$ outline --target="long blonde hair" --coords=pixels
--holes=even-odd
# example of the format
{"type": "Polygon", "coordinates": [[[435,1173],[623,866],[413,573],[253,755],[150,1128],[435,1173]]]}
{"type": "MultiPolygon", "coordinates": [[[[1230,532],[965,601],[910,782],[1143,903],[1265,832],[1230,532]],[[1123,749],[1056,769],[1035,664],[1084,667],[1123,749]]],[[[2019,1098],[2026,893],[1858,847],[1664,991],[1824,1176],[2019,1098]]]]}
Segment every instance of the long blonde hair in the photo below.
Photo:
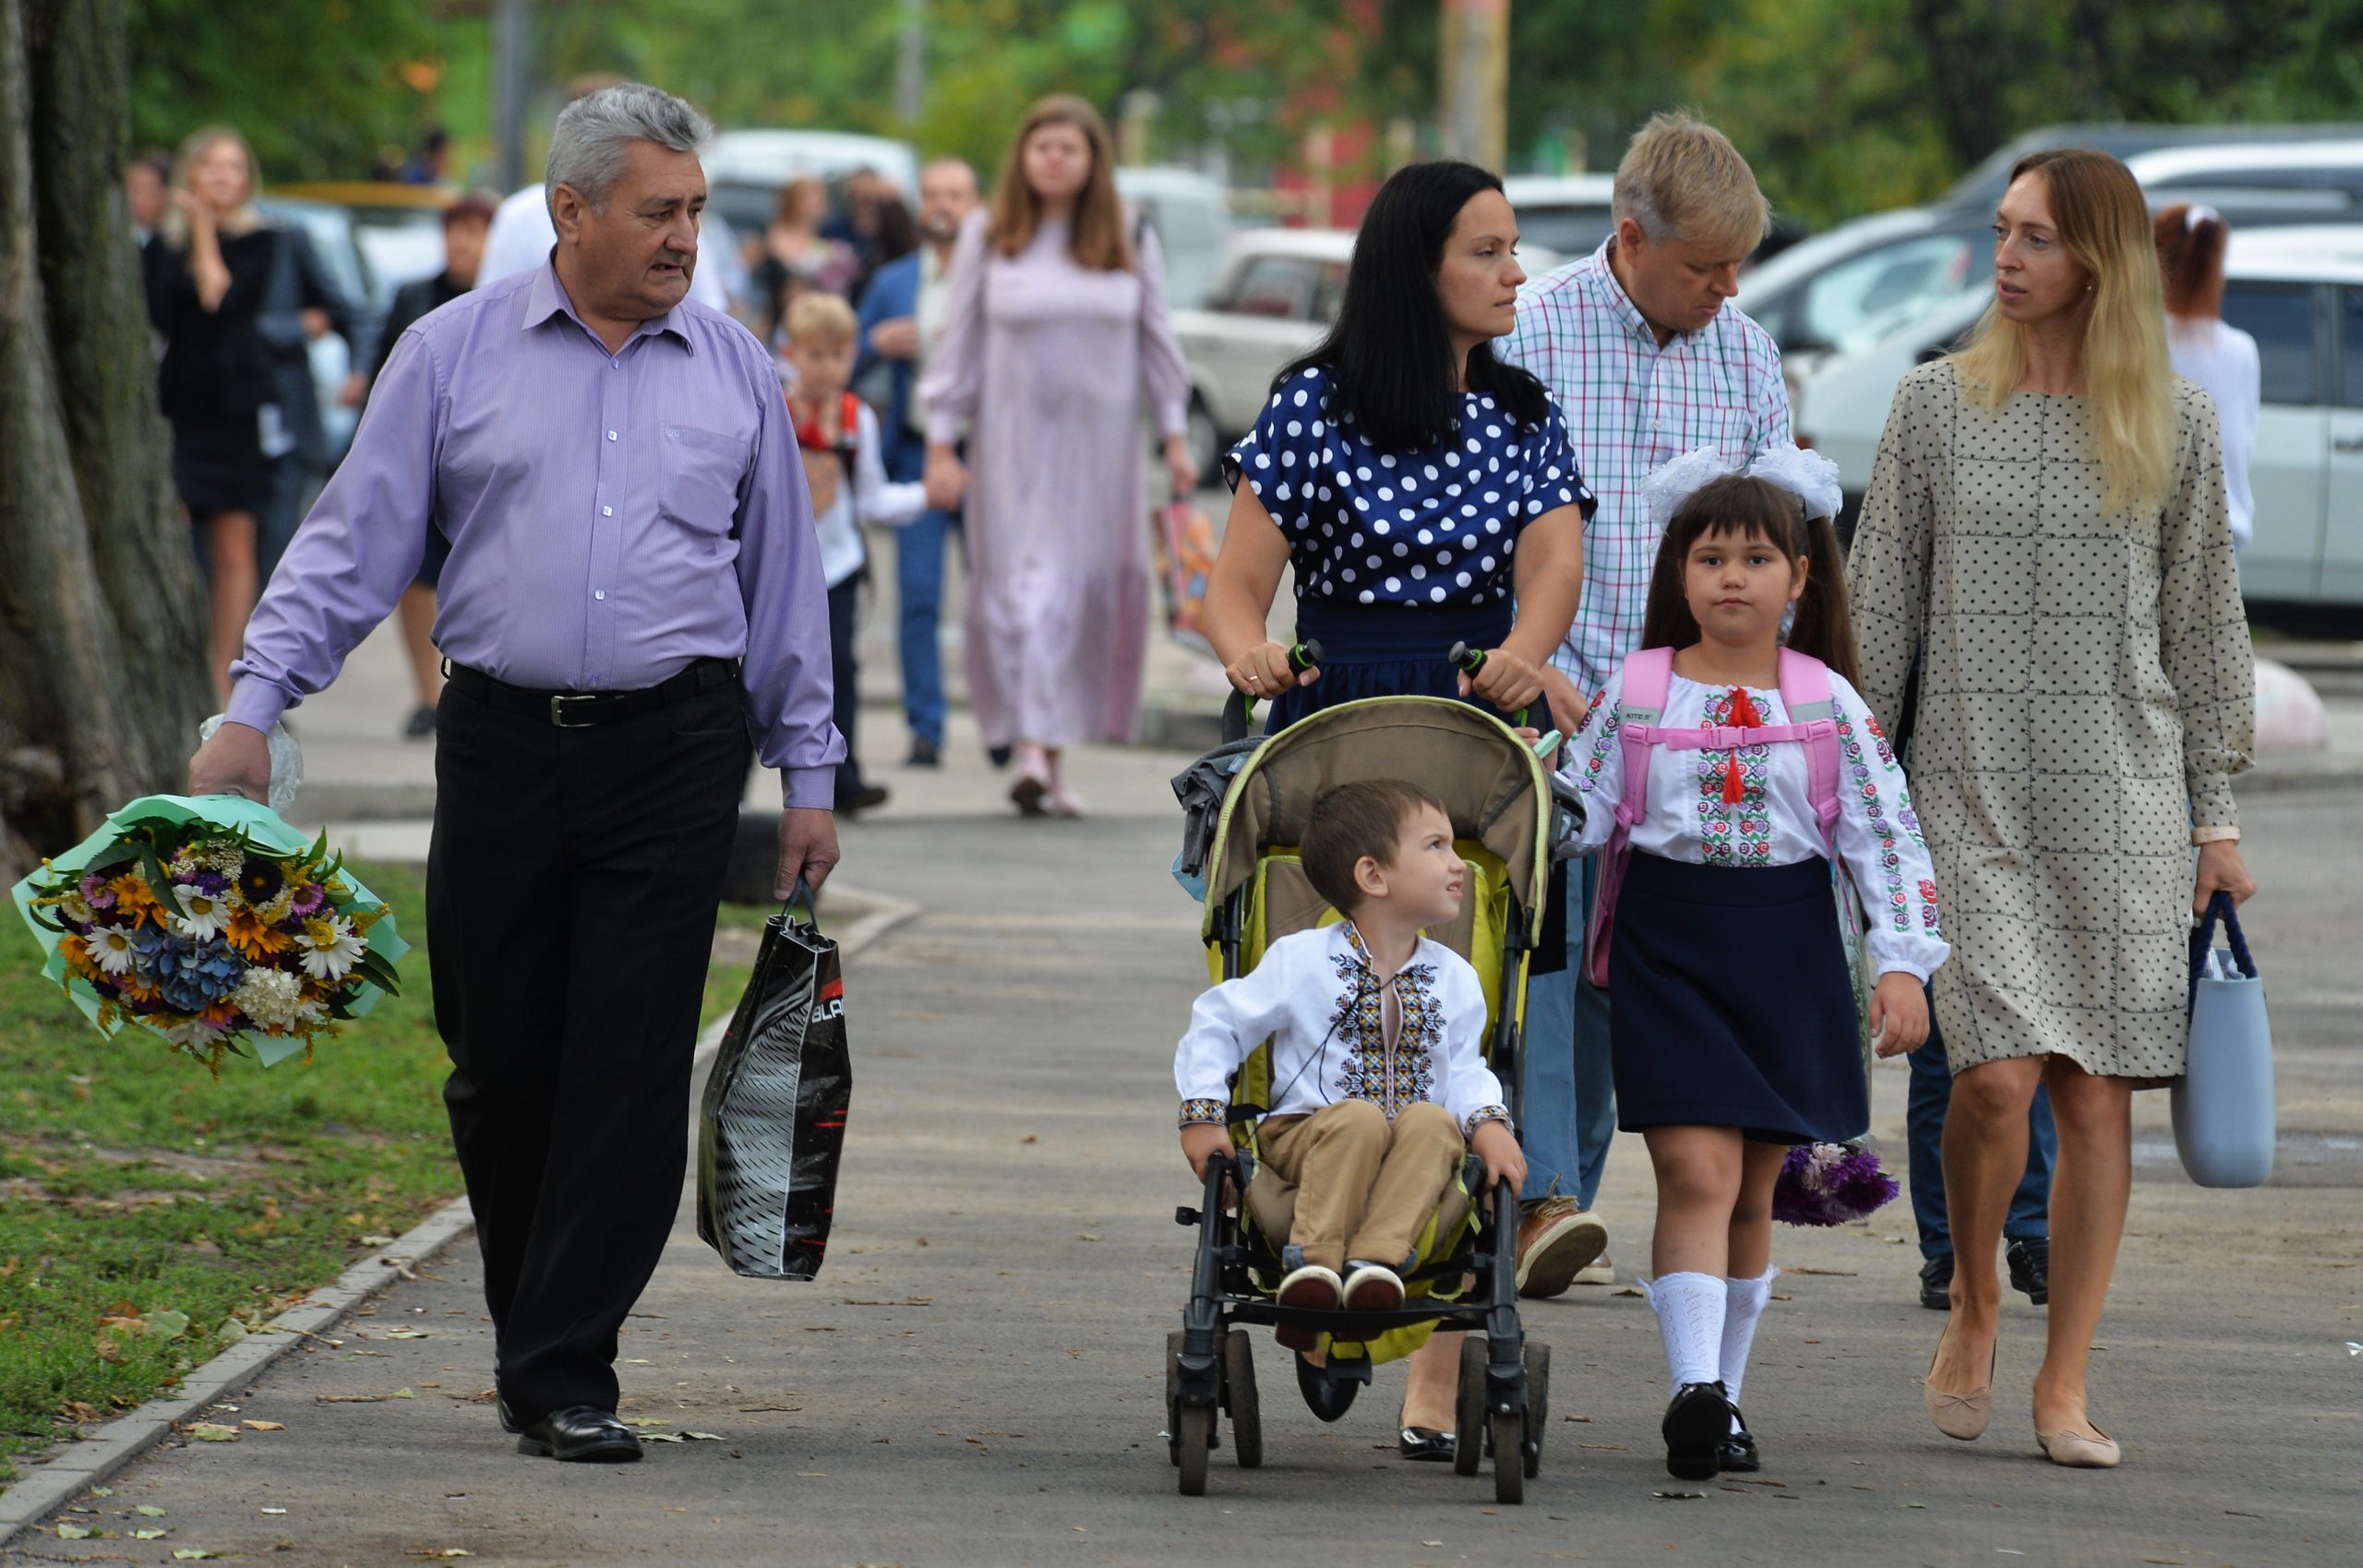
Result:
{"type": "MultiPolygon", "coordinates": [[[[237,209],[217,219],[216,233],[224,238],[248,233],[264,226],[264,221],[254,203],[261,188],[259,166],[249,143],[236,129],[224,126],[211,126],[196,130],[183,139],[174,157],[171,184],[174,189],[191,189],[191,173],[197,161],[217,142],[227,141],[236,146],[245,158],[248,176],[246,197],[237,209]]],[[[159,231],[173,249],[186,251],[188,244],[188,219],[177,205],[169,206],[160,221],[159,231]]]]}
{"type": "Polygon", "coordinates": [[[1072,126],[1083,133],[1090,150],[1091,171],[1076,199],[1070,241],[1071,255],[1080,267],[1097,270],[1130,270],[1134,264],[1122,202],[1113,180],[1114,148],[1104,120],[1086,100],[1072,94],[1053,94],[1036,102],[1024,115],[1002,166],[990,209],[988,236],[1002,256],[1016,257],[1030,244],[1041,220],[1041,203],[1025,176],[1024,153],[1027,141],[1036,131],[1053,125],[1072,126]]]}
{"type": "MultiPolygon", "coordinates": [[[[2162,501],[2170,485],[2176,430],[2159,265],[2149,213],[2141,187],[2124,162],[2102,152],[2070,148],[2032,153],[2013,166],[2011,183],[2031,172],[2042,175],[2061,244],[2090,276],[2092,290],[2080,352],[2095,450],[2105,482],[2105,507],[2151,506],[2162,501]]],[[[1958,371],[1989,407],[1999,408],[2012,393],[2028,366],[2023,329],[1989,305],[1968,346],[1952,356],[1958,371]]]]}

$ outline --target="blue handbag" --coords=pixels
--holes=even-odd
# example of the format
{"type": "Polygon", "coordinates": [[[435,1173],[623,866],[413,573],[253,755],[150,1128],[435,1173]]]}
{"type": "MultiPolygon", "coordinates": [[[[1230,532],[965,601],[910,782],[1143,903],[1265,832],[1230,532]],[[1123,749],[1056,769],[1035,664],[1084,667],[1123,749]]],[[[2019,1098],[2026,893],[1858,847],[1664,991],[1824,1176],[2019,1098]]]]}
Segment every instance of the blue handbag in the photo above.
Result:
{"type": "Polygon", "coordinates": [[[2186,1073],[2172,1088],[2172,1116],[2178,1155],[2195,1184],[2213,1188],[2256,1187],[2269,1180],[2273,1162],[2275,1119],[2270,1028],[2263,989],[2229,893],[2218,892],[2190,938],[2190,992],[2186,1073]],[[2213,932],[2219,918],[2229,944],[2228,955],[2213,949],[2213,932]]]}

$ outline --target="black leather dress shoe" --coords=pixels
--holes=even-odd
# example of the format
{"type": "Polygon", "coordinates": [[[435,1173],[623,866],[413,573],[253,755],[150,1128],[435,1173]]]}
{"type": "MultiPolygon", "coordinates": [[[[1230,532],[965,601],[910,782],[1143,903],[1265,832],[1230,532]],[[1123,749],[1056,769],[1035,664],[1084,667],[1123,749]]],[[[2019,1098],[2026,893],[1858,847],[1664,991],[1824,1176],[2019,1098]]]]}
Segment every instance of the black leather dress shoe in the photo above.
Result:
{"type": "Polygon", "coordinates": [[[496,1405],[499,1424],[504,1431],[510,1434],[517,1434],[522,1430],[522,1427],[504,1397],[497,1397],[496,1405]]]}
{"type": "Polygon", "coordinates": [[[1666,1446],[1667,1472],[1678,1478],[1695,1480],[1711,1479],[1719,1473],[1721,1446],[1731,1434],[1733,1410],[1721,1382],[1684,1383],[1674,1394],[1661,1426],[1666,1446]]]}
{"type": "Polygon", "coordinates": [[[1954,1273],[1954,1260],[1950,1252],[1926,1259],[1920,1271],[1920,1304],[1926,1309],[1942,1311],[1950,1311],[1949,1287],[1954,1273]]]}
{"type": "Polygon", "coordinates": [[[2048,1238],[2012,1239],[2006,1247],[2006,1256],[2011,1286],[2028,1296],[2033,1305],[2048,1305],[2048,1238]]]}
{"type": "Polygon", "coordinates": [[[1425,1428],[1407,1426],[1398,1430],[1398,1451],[1401,1457],[1409,1461],[1430,1462],[1450,1462],[1456,1456],[1457,1434],[1425,1428]]]}
{"type": "Polygon", "coordinates": [[[570,1462],[630,1462],[641,1459],[643,1448],[638,1437],[611,1411],[582,1404],[556,1410],[523,1428],[518,1443],[519,1453],[570,1462]]]}
{"type": "Polygon", "coordinates": [[[1729,1433],[1719,1445],[1717,1453],[1719,1470],[1727,1473],[1754,1473],[1761,1468],[1760,1456],[1756,1438],[1747,1429],[1738,1408],[1733,1405],[1731,1417],[1739,1429],[1729,1433]]]}

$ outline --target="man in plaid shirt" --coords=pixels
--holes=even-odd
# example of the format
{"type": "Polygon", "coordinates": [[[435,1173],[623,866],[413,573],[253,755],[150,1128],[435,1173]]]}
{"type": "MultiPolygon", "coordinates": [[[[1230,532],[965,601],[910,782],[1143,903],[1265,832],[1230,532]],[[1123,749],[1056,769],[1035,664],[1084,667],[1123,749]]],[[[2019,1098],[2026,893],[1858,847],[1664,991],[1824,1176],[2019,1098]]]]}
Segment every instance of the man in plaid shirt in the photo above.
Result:
{"type": "MultiPolygon", "coordinates": [[[[1769,211],[1748,166],[1722,134],[1684,114],[1658,114],[1634,138],[1614,179],[1615,233],[1597,253],[1544,275],[1520,293],[1516,329],[1495,346],[1498,357],[1536,373],[1562,406],[1583,476],[1600,502],[1584,533],[1586,584],[1575,623],[1545,678],[1579,710],[1640,642],[1647,592],[1661,531],[1649,521],[1639,495],[1642,479],[1668,460],[1705,446],[1745,456],[1790,438],[1790,411],[1777,348],[1768,332],[1726,303],[1736,292],[1738,268],[1760,240],[1769,211]]],[[[1590,862],[1570,868],[1567,966],[1529,982],[1524,1130],[1529,1167],[1520,1239],[1520,1289],[1532,1296],[1556,1295],[1576,1279],[1609,1282],[1606,1227],[1589,1212],[1615,1126],[1606,994],[1580,979],[1580,953],[1592,878],[1590,862]],[[1549,1257],[1553,1266],[1529,1272],[1525,1260],[1549,1257]],[[1581,1244],[1552,1244],[1572,1228],[1581,1244]]]]}

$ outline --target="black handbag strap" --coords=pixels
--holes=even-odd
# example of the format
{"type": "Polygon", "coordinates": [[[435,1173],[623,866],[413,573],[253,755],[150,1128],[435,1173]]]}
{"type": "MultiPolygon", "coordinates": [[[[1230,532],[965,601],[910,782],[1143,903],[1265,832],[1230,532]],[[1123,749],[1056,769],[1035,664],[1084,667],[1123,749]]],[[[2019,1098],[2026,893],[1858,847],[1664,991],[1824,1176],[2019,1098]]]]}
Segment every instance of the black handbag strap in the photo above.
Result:
{"type": "Polygon", "coordinates": [[[2237,968],[2244,978],[2257,979],[2258,972],[2238,920],[2235,901],[2228,891],[2218,891],[2213,895],[2205,914],[2190,937],[2190,975],[2194,986],[2203,971],[2207,957],[2212,948],[2214,929],[2220,918],[2237,968]]]}

